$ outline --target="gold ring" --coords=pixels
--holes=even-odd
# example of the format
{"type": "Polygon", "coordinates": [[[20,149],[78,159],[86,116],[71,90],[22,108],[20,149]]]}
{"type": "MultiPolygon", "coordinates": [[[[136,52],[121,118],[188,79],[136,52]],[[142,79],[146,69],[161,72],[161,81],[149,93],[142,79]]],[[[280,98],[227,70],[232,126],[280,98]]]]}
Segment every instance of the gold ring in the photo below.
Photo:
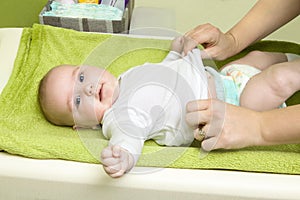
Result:
{"type": "Polygon", "coordinates": [[[198,139],[199,141],[203,141],[204,140],[206,136],[206,132],[204,130],[200,129],[198,131],[198,137],[199,135],[198,139]]]}

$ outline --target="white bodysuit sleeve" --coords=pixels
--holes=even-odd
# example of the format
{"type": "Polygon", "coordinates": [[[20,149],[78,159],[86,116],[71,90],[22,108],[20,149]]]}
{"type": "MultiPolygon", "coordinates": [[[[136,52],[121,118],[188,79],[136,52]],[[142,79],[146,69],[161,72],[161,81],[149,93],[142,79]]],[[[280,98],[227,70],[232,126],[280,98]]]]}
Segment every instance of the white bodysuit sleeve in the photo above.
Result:
{"type": "Polygon", "coordinates": [[[161,62],[164,63],[165,63],[180,59],[182,58],[182,55],[177,52],[173,51],[170,51],[163,61],[161,62]]]}
{"type": "Polygon", "coordinates": [[[109,140],[109,145],[117,145],[125,149],[130,152],[133,156],[136,163],[142,151],[144,143],[147,138],[147,129],[145,124],[147,120],[147,116],[140,116],[142,115],[140,111],[137,112],[136,109],[130,109],[126,108],[128,109],[113,111],[109,112],[105,118],[105,122],[102,127],[104,136],[109,140]]]}

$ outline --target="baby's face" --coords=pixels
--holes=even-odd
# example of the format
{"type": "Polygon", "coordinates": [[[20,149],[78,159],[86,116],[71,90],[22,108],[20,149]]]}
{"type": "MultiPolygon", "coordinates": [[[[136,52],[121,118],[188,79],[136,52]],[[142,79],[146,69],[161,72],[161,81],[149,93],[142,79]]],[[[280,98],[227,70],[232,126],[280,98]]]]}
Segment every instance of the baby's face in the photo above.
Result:
{"type": "Polygon", "coordinates": [[[75,127],[80,127],[91,128],[99,124],[102,120],[105,111],[110,108],[117,97],[118,93],[118,84],[115,77],[107,71],[96,67],[86,66],[77,67],[69,66],[63,66],[53,74],[53,80],[51,81],[50,92],[58,93],[58,97],[54,99],[58,105],[57,106],[58,112],[64,112],[62,117],[70,118],[75,121],[75,127]]]}

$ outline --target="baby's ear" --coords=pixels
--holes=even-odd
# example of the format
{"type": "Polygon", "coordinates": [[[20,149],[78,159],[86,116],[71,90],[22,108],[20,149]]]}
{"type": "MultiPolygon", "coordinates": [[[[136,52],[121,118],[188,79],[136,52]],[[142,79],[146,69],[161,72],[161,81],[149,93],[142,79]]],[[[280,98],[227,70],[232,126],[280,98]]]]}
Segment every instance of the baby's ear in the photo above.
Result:
{"type": "Polygon", "coordinates": [[[95,125],[91,127],[84,127],[77,125],[73,125],[73,130],[75,130],[87,128],[92,128],[94,130],[101,129],[101,127],[98,123],[97,125],[95,125]]]}
{"type": "Polygon", "coordinates": [[[73,127],[73,130],[77,130],[79,127],[77,125],[73,125],[72,129],[73,127]]]}
{"type": "Polygon", "coordinates": [[[83,127],[79,125],[73,125],[73,130],[77,130],[86,128],[87,127],[83,127]]]}
{"type": "Polygon", "coordinates": [[[98,124],[92,127],[93,130],[101,129],[101,128],[100,124],[98,124]]]}

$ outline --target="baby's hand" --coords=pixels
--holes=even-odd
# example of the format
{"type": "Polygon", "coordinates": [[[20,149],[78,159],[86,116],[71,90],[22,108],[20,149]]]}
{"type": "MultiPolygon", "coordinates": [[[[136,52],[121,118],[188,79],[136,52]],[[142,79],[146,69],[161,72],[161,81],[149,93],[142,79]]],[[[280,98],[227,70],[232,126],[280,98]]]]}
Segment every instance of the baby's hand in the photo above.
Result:
{"type": "Polygon", "coordinates": [[[126,150],[120,147],[121,146],[114,145],[116,146],[109,146],[104,149],[103,150],[101,154],[101,158],[104,170],[105,170],[107,174],[114,178],[121,177],[121,176],[132,168],[134,164],[134,160],[133,155],[126,150]]]}
{"type": "Polygon", "coordinates": [[[181,36],[182,37],[178,37],[174,38],[171,44],[171,50],[176,52],[180,54],[183,52],[184,44],[184,42],[185,38],[181,36]]]}

